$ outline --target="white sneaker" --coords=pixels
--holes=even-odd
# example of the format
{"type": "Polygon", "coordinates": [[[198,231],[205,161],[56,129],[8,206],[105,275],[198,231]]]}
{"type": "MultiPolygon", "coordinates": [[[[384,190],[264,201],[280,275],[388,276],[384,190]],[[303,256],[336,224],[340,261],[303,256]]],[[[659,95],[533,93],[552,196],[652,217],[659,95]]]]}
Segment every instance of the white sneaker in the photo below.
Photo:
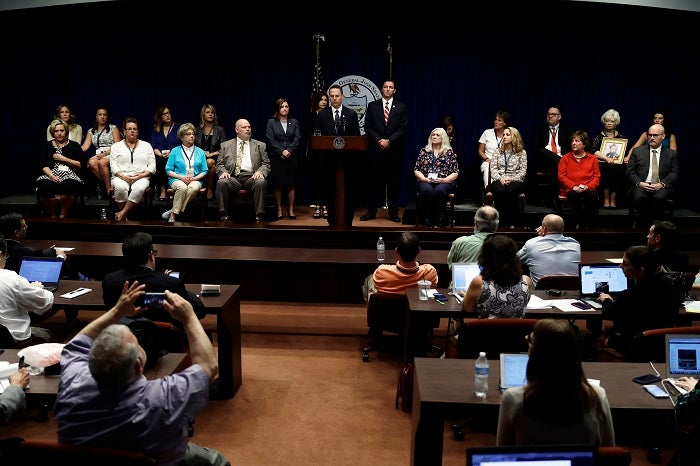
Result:
{"type": "Polygon", "coordinates": [[[172,210],[168,210],[162,214],[162,219],[167,221],[167,219],[168,221],[172,212],[172,210]]]}

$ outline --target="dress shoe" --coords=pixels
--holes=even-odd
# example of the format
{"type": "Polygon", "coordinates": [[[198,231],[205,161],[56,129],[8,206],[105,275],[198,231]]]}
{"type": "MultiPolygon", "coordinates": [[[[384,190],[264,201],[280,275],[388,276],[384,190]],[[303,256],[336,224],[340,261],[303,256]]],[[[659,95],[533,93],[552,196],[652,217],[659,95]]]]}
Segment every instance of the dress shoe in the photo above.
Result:
{"type": "Polygon", "coordinates": [[[220,220],[223,221],[228,221],[229,218],[227,214],[223,213],[220,213],[220,220]]]}
{"type": "Polygon", "coordinates": [[[389,218],[392,222],[399,223],[401,222],[401,218],[396,214],[392,214],[394,215],[390,215],[389,218]]]}
{"type": "Polygon", "coordinates": [[[292,213],[291,209],[288,213],[289,217],[289,219],[294,220],[296,219],[296,215],[292,213]]]}
{"type": "Polygon", "coordinates": [[[372,213],[367,213],[359,218],[362,221],[367,221],[371,220],[376,219],[376,214],[372,213]]]}
{"type": "Polygon", "coordinates": [[[261,223],[264,222],[264,216],[262,215],[256,215],[256,221],[257,223],[261,223]]]}

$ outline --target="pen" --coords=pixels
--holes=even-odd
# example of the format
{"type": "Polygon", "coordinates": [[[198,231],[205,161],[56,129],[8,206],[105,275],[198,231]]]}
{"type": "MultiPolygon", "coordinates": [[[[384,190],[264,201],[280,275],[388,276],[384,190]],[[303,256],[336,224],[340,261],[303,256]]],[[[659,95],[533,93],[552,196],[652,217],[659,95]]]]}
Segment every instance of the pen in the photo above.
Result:
{"type": "Polygon", "coordinates": [[[436,302],[441,305],[443,306],[447,305],[445,303],[439,300],[435,299],[436,302]]]}

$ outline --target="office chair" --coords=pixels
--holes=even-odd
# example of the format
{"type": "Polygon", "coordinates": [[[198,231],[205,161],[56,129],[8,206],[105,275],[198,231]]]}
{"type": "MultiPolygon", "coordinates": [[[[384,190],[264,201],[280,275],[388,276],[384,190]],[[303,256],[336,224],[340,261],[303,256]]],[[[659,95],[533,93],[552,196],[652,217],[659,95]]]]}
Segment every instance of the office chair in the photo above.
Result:
{"type": "Polygon", "coordinates": [[[681,327],[671,327],[646,330],[634,336],[627,352],[623,353],[612,348],[604,348],[599,352],[597,360],[609,362],[666,362],[665,345],[665,335],[670,334],[700,334],[700,326],[683,326],[681,327]]]}
{"type": "MultiPolygon", "coordinates": [[[[504,318],[490,319],[466,318],[459,330],[457,342],[457,358],[466,359],[476,359],[481,351],[485,352],[488,359],[492,361],[498,360],[501,353],[522,353],[528,351],[529,345],[525,339],[532,331],[539,319],[523,318],[504,318]]],[[[460,441],[464,439],[462,428],[474,420],[471,418],[465,421],[459,422],[452,425],[454,439],[460,441]]]]}
{"type": "Polygon", "coordinates": [[[99,464],[101,466],[128,466],[157,465],[156,461],[152,458],[139,451],[110,448],[103,448],[61,443],[54,440],[36,440],[14,437],[0,440],[0,456],[5,464],[69,464],[73,466],[91,466],[99,464]]]}
{"type": "MultiPolygon", "coordinates": [[[[393,349],[393,353],[402,354],[407,315],[409,311],[408,298],[404,295],[397,295],[377,292],[369,295],[367,306],[367,319],[369,343],[362,350],[362,362],[369,362],[369,353],[373,351],[385,351],[393,349]],[[392,348],[388,347],[390,339],[394,343],[392,348]],[[393,334],[391,337],[384,332],[393,334]]],[[[427,321],[416,321],[411,332],[415,334],[410,336],[409,341],[418,344],[427,344],[428,331],[439,326],[439,318],[431,318],[427,321]]],[[[429,345],[429,349],[441,353],[442,348],[429,345]]],[[[414,352],[413,344],[408,350],[412,353],[414,352]]],[[[405,356],[411,361],[413,354],[405,356]]],[[[423,349],[418,348],[422,355],[423,349]]]]}
{"type": "Polygon", "coordinates": [[[548,275],[540,278],[537,282],[535,289],[540,290],[558,289],[559,290],[579,290],[579,275],[548,275]]]}
{"type": "Polygon", "coordinates": [[[596,466],[629,466],[631,463],[631,453],[627,448],[619,446],[598,446],[595,462],[596,466]]]}
{"type": "Polygon", "coordinates": [[[0,348],[19,348],[19,347],[12,336],[8,328],[3,325],[0,325],[0,348]]]}

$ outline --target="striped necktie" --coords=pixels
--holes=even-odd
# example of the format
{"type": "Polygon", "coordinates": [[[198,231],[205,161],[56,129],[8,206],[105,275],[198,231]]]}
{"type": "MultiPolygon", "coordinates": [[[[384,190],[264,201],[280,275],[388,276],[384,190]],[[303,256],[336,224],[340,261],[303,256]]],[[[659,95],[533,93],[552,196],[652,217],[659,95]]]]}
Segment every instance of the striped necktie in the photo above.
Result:
{"type": "Polygon", "coordinates": [[[389,112],[389,106],[388,102],[389,101],[385,102],[384,112],[384,116],[385,124],[388,124],[389,112]]]}

